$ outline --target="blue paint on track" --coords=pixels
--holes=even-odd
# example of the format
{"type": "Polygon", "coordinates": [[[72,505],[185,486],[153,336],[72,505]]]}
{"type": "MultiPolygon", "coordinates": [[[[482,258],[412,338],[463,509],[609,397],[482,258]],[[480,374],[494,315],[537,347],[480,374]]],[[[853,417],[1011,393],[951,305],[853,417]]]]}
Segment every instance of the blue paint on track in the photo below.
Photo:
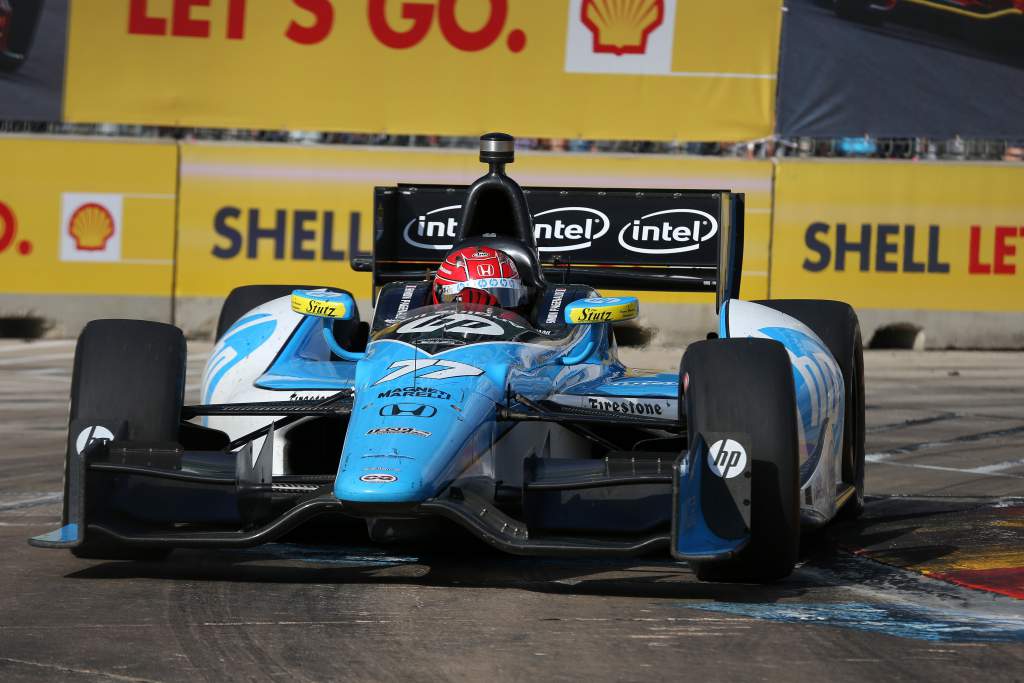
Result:
{"type": "Polygon", "coordinates": [[[891,606],[854,602],[827,604],[708,603],[683,603],[680,607],[730,614],[783,623],[813,624],[846,628],[917,640],[941,642],[978,642],[995,643],[1024,641],[1024,618],[988,617],[972,614],[961,614],[920,607],[891,606]]]}

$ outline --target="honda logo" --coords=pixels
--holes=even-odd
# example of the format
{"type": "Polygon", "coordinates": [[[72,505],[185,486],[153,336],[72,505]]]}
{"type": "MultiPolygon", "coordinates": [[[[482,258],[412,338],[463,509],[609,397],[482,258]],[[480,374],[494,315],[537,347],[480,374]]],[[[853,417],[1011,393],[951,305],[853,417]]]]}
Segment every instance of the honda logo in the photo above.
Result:
{"type": "Polygon", "coordinates": [[[436,408],[431,405],[412,403],[398,403],[384,406],[379,410],[379,415],[387,417],[419,417],[426,418],[433,417],[436,413],[436,408]]]}

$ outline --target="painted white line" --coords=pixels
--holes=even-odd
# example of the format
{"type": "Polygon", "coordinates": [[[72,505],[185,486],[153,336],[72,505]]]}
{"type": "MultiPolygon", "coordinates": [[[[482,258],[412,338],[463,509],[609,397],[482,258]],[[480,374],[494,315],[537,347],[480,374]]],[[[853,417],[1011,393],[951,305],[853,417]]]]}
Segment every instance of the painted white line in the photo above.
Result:
{"type": "Polygon", "coordinates": [[[42,341],[22,342],[7,343],[0,345],[0,354],[19,352],[31,353],[38,350],[63,346],[74,347],[76,341],[70,340],[46,340],[42,341]]]}
{"type": "MultiPolygon", "coordinates": [[[[865,456],[866,461],[876,464],[941,471],[952,472],[963,474],[973,474],[992,477],[998,477],[1024,479],[1024,475],[1011,474],[994,471],[989,471],[986,467],[970,468],[958,468],[934,465],[929,465],[917,463],[907,463],[890,461],[891,454],[880,453],[878,454],[870,454],[865,456]]],[[[1019,461],[1009,466],[1015,466],[1024,461],[1019,461]]]]}
{"type": "Polygon", "coordinates": [[[31,364],[35,364],[46,361],[53,361],[58,360],[69,361],[74,359],[74,352],[65,352],[57,354],[29,355],[19,358],[12,358],[0,359],[0,366],[11,366],[31,364]]]}
{"type": "Polygon", "coordinates": [[[37,497],[4,503],[0,503],[0,511],[4,511],[36,506],[59,501],[63,499],[63,492],[50,492],[37,497]]]}
{"type": "Polygon", "coordinates": [[[993,473],[1008,469],[1024,466],[1024,459],[1017,459],[1019,460],[1007,461],[990,465],[973,468],[966,471],[983,474],[993,473]]]}
{"type": "Polygon", "coordinates": [[[116,674],[101,670],[70,667],[57,664],[12,658],[10,657],[0,657],[0,662],[6,662],[28,666],[32,666],[55,672],[60,672],[65,676],[68,674],[82,674],[122,681],[145,683],[158,683],[153,679],[149,679],[116,674]]]}

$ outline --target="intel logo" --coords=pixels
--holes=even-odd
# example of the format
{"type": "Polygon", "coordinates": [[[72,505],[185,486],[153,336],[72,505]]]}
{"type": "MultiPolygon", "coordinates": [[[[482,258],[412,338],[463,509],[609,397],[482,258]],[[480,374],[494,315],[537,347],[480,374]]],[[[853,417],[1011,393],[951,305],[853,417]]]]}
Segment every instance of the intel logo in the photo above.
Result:
{"type": "Polygon", "coordinates": [[[416,217],[408,222],[403,231],[403,237],[407,244],[423,249],[448,251],[453,246],[458,225],[458,220],[462,207],[461,205],[452,205],[434,209],[416,217]]]}
{"type": "Polygon", "coordinates": [[[691,209],[669,209],[648,214],[625,224],[619,232],[618,239],[621,246],[632,252],[647,254],[667,254],[680,253],[698,250],[702,243],[711,239],[718,233],[718,224],[716,219],[708,213],[691,209]]]}
{"type": "Polygon", "coordinates": [[[586,207],[562,207],[543,211],[534,215],[534,232],[540,252],[556,252],[580,250],[590,248],[593,241],[605,235],[610,230],[610,221],[607,215],[600,211],[586,207]]]}

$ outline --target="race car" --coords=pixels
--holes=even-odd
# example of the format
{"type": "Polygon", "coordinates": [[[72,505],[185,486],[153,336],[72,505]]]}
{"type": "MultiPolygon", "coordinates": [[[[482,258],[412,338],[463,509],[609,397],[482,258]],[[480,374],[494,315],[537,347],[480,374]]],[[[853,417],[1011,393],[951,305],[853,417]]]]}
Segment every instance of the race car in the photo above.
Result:
{"type": "Polygon", "coordinates": [[[32,45],[43,6],[44,0],[0,0],[0,72],[12,72],[20,68],[27,58],[32,45]]]}
{"type": "Polygon", "coordinates": [[[945,18],[960,22],[966,36],[976,42],[1001,46],[1020,45],[1024,25],[1024,0],[830,0],[833,8],[838,15],[850,19],[876,24],[882,23],[886,15],[903,10],[920,10],[923,16],[930,15],[934,18],[945,18]]]}
{"type": "Polygon", "coordinates": [[[864,400],[862,347],[857,315],[846,303],[812,300],[740,301],[744,196],[730,191],[521,188],[504,170],[515,159],[512,136],[493,132],[482,137],[480,156],[489,171],[470,186],[402,185],[376,188],[373,258],[353,261],[354,269],[372,272],[376,301],[372,321],[362,322],[352,293],[328,286],[253,285],[233,290],[221,310],[216,343],[203,375],[201,405],[183,405],[186,344],[180,329],[159,322],[94,320],[78,339],[72,384],[62,527],[29,542],[88,558],[155,558],[175,548],[241,548],[274,541],[315,519],[335,530],[329,540],[357,544],[420,541],[467,534],[496,549],[519,555],[634,555],[664,553],[691,564],[702,580],[768,582],[790,575],[797,561],[801,531],[861,512],[864,499],[864,400]],[[678,372],[629,369],[618,360],[615,326],[639,316],[639,298],[631,294],[601,295],[596,289],[705,292],[715,297],[718,329],[684,347],[678,372]],[[438,301],[434,284],[441,254],[468,249],[506,254],[532,297],[520,307],[438,301]]]}

